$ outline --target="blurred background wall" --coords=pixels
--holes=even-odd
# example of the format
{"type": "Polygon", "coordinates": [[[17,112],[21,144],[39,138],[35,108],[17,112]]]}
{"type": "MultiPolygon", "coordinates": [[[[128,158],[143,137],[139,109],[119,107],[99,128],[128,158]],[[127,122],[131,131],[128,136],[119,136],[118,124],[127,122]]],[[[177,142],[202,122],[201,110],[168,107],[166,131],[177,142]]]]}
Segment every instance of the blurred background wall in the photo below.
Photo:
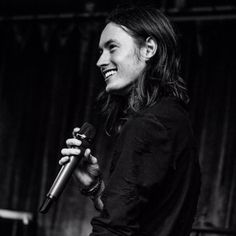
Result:
{"type": "Polygon", "coordinates": [[[105,85],[103,79],[95,65],[98,58],[97,46],[106,15],[113,8],[125,2],[133,4],[144,3],[151,4],[164,11],[176,28],[179,38],[182,67],[181,74],[188,84],[191,99],[190,106],[190,114],[196,136],[202,173],[202,189],[194,228],[212,228],[234,230],[236,226],[236,162],[235,157],[236,141],[236,91],[236,2],[228,0],[191,0],[123,1],[116,0],[108,1],[39,0],[2,0],[0,4],[0,200],[0,235],[69,236],[86,236],[90,231],[90,219],[96,213],[90,201],[80,195],[76,182],[72,179],[59,200],[46,215],[39,214],[38,210],[59,169],[60,149],[65,146],[65,139],[70,137],[73,127],[80,126],[86,121],[93,123],[98,129],[93,151],[97,155],[106,180],[110,162],[110,141],[103,131],[103,120],[99,115],[96,98],[105,85]],[[5,217],[16,218],[22,220],[10,220],[5,217]]]}

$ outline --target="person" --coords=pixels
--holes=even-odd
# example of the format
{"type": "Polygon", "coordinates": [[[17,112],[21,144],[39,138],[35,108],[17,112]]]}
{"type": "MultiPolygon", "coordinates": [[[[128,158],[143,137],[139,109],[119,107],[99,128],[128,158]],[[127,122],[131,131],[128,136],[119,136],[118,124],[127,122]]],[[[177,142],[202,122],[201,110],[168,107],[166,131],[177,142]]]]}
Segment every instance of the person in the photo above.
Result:
{"type": "MultiPolygon", "coordinates": [[[[118,8],[111,13],[101,34],[99,45],[100,55],[97,64],[103,74],[106,85],[105,90],[99,98],[103,105],[102,111],[106,118],[106,132],[116,136],[109,175],[109,179],[105,184],[102,179],[97,158],[91,154],[91,150],[87,149],[82,155],[83,157],[75,172],[82,187],[81,193],[91,197],[96,208],[101,212],[91,220],[92,230],[90,236],[110,236],[114,235],[135,236],[186,236],[190,234],[195,213],[200,189],[200,174],[197,153],[187,107],[189,99],[184,81],[179,75],[179,60],[176,35],[168,19],[157,9],[148,7],[118,8]]],[[[74,138],[70,138],[66,141],[67,147],[61,150],[62,157],[59,163],[63,165],[69,161],[71,156],[81,155],[81,141],[74,138]]],[[[75,128],[74,133],[78,132],[80,128],[75,128]]]]}

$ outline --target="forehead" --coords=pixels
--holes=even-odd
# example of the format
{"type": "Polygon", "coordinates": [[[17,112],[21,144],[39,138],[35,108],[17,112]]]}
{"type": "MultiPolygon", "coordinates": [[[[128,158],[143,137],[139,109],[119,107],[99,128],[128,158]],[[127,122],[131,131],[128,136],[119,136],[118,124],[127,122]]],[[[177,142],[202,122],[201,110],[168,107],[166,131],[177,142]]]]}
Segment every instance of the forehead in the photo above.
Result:
{"type": "Polygon", "coordinates": [[[119,43],[128,42],[126,41],[134,42],[134,41],[131,35],[127,33],[128,30],[126,31],[124,26],[121,26],[114,23],[108,23],[105,27],[101,34],[99,43],[99,47],[102,48],[107,45],[106,44],[106,43],[111,42],[115,42],[119,43]]]}

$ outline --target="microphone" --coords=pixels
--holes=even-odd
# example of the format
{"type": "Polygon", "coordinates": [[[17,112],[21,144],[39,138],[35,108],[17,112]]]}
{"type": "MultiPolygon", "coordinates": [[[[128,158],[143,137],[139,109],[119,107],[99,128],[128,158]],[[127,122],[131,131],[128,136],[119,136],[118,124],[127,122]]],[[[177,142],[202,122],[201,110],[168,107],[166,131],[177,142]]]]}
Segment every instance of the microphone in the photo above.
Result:
{"type": "Polygon", "coordinates": [[[45,199],[42,205],[39,210],[39,212],[44,214],[47,213],[53,202],[55,202],[58,198],[64,189],[72,174],[81,158],[80,158],[84,153],[85,149],[89,147],[90,146],[92,142],[96,132],[94,127],[90,124],[86,122],[83,125],[79,131],[79,132],[73,134],[74,137],[82,141],[82,143],[80,147],[81,152],[79,156],[71,156],[69,162],[62,166],[59,172],[48,193],[47,194],[45,199]]]}

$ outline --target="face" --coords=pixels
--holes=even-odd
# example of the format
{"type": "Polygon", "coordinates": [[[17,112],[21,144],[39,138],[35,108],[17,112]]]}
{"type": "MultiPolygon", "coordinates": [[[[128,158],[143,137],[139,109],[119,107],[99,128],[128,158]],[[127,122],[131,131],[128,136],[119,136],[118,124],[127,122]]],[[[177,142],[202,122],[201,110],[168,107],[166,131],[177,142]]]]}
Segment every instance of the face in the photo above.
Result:
{"type": "Polygon", "coordinates": [[[96,66],[100,67],[106,83],[106,91],[111,93],[120,94],[126,94],[129,89],[142,73],[146,65],[145,60],[138,56],[140,50],[137,46],[135,42],[133,37],[131,36],[123,29],[120,26],[113,23],[107,24],[102,33],[100,38],[99,47],[101,51],[101,54],[96,66]]]}

